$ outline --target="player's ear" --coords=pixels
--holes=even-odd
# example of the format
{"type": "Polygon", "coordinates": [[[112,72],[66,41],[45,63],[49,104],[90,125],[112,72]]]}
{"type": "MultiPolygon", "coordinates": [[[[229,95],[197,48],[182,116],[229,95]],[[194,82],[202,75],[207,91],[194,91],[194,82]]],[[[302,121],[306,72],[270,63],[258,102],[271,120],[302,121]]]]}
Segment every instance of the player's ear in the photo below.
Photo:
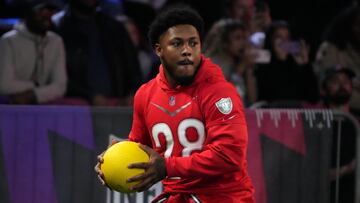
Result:
{"type": "Polygon", "coordinates": [[[156,43],[154,47],[155,48],[155,52],[158,57],[161,57],[162,53],[162,48],[161,48],[159,43],[156,43]]]}

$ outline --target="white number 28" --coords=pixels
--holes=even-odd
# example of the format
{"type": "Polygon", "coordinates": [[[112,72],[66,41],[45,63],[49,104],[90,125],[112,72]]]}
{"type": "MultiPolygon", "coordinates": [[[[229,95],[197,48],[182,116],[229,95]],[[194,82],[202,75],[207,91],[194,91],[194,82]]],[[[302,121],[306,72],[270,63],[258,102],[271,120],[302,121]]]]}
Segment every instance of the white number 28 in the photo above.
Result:
{"type": "MultiPolygon", "coordinates": [[[[197,150],[201,150],[205,139],[205,131],[204,126],[202,122],[196,119],[186,119],[181,121],[178,127],[178,133],[177,131],[179,141],[183,148],[182,152],[182,156],[185,157],[190,155],[192,151],[197,150]],[[195,141],[189,141],[186,136],[186,130],[191,127],[196,129],[199,138],[195,141]]],[[[161,147],[159,137],[160,133],[164,134],[166,142],[166,150],[164,154],[165,158],[169,157],[172,153],[174,145],[173,133],[171,131],[170,127],[165,123],[159,123],[154,125],[152,129],[152,135],[155,142],[156,147],[161,147]]]]}

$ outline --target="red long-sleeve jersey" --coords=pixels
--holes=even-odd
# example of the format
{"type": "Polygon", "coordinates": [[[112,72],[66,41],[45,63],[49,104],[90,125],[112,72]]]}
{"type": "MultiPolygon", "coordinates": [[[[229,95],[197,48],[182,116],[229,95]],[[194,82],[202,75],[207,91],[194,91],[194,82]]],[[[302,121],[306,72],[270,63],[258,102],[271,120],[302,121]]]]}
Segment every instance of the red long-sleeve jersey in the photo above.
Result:
{"type": "Polygon", "coordinates": [[[175,88],[171,88],[166,80],[162,65],[158,76],[142,86],[135,95],[134,106],[133,125],[128,139],[150,146],[166,158],[167,177],[163,181],[164,191],[168,193],[181,193],[205,195],[217,193],[228,194],[243,194],[245,201],[240,200],[235,202],[250,202],[254,190],[247,172],[246,154],[248,139],[247,127],[240,97],[233,86],[225,80],[220,68],[208,59],[202,57],[202,62],[191,86],[179,86],[175,88]]]}

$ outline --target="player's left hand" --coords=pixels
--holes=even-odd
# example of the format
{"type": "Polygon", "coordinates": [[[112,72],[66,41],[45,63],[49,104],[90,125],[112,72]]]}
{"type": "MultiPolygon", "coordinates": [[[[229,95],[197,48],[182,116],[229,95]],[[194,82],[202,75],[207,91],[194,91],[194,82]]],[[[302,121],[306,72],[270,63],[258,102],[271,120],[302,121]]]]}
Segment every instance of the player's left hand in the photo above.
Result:
{"type": "MultiPolygon", "coordinates": [[[[103,186],[107,186],[106,181],[105,183],[104,175],[101,170],[101,164],[102,164],[104,160],[103,159],[104,154],[106,150],[101,153],[101,154],[97,156],[97,163],[94,168],[94,169],[97,174],[97,176],[100,182],[103,186]]],[[[115,140],[112,140],[108,147],[108,148],[117,143],[119,141],[115,140]]]]}
{"type": "Polygon", "coordinates": [[[131,168],[140,168],[145,170],[145,172],[136,176],[132,177],[128,179],[128,182],[132,182],[139,181],[141,182],[137,184],[131,188],[130,189],[137,191],[142,191],[146,190],[159,181],[165,178],[167,174],[166,170],[165,159],[159,154],[148,146],[140,144],[139,146],[148,154],[150,158],[149,162],[134,163],[129,165],[128,167],[131,168]]]}

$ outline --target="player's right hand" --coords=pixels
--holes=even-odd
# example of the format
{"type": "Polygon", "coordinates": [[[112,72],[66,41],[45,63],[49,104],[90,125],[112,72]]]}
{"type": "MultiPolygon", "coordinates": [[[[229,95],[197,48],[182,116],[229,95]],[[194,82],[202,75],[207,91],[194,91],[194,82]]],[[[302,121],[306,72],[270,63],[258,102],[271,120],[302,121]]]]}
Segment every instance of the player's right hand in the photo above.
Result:
{"type": "MultiPolygon", "coordinates": [[[[94,169],[97,174],[97,176],[100,182],[103,186],[107,186],[107,185],[104,178],[103,172],[101,170],[101,164],[102,164],[104,160],[103,159],[104,154],[106,150],[101,153],[101,154],[97,156],[97,161],[98,161],[94,168],[94,169]]],[[[118,142],[119,141],[114,140],[113,139],[111,143],[108,147],[108,148],[118,142]]]]}
{"type": "Polygon", "coordinates": [[[143,169],[146,171],[145,172],[135,176],[131,177],[126,181],[128,182],[133,182],[137,181],[141,182],[131,187],[130,189],[133,190],[140,192],[149,189],[152,185],[165,178],[167,175],[165,158],[164,158],[153,149],[145,145],[139,144],[140,148],[146,152],[149,156],[150,158],[149,162],[143,162],[130,164],[128,167],[131,168],[138,168],[143,169]]]}

